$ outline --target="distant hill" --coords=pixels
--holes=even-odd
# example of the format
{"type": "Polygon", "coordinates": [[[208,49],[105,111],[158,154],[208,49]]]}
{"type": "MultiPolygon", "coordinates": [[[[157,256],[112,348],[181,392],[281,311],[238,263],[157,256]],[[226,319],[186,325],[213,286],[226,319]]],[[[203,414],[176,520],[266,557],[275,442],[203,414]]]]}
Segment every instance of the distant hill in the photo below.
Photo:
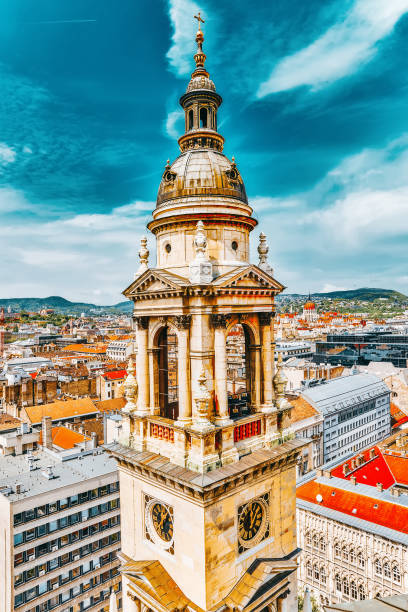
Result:
{"type": "MultiPolygon", "coordinates": [[[[133,305],[131,301],[125,301],[112,305],[101,306],[90,303],[76,302],[72,302],[60,296],[51,296],[44,298],[16,298],[0,299],[0,307],[7,309],[9,305],[13,311],[17,311],[24,310],[37,312],[44,308],[51,308],[58,312],[66,314],[79,314],[82,312],[89,313],[92,311],[97,312],[128,313],[132,312],[133,305]]],[[[328,293],[314,293],[311,297],[317,300],[326,298],[350,300],[355,299],[366,301],[372,301],[378,298],[386,298],[393,299],[397,301],[407,301],[408,297],[403,294],[393,290],[373,288],[362,288],[353,290],[326,292],[328,293]]],[[[281,294],[278,299],[290,298],[295,299],[306,299],[307,295],[297,294],[281,294]]]]}
{"type": "MultiPolygon", "coordinates": [[[[394,290],[375,288],[360,288],[351,290],[335,291],[323,293],[315,293],[311,294],[311,297],[317,299],[323,299],[325,298],[350,300],[373,301],[379,298],[393,299],[397,301],[408,301],[408,296],[394,290]]],[[[296,299],[306,298],[308,295],[298,294],[284,294],[277,296],[282,298],[289,297],[296,299]]]]}
{"type": "Polygon", "coordinates": [[[112,305],[103,306],[90,303],[76,302],[72,302],[60,296],[51,296],[44,298],[16,298],[0,299],[0,307],[8,308],[9,305],[13,311],[18,311],[23,310],[36,312],[46,308],[54,309],[56,312],[77,314],[83,312],[88,313],[92,310],[93,311],[106,312],[104,311],[126,313],[132,311],[132,302],[128,301],[112,305]]]}

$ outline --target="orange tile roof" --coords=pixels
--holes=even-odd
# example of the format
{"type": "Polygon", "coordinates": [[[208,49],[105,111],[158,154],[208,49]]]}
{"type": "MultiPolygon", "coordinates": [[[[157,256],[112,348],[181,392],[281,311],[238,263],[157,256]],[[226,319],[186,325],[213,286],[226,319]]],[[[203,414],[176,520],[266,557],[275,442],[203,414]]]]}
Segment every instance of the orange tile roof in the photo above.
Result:
{"type": "MultiPolygon", "coordinates": [[[[77,432],[70,429],[62,426],[52,427],[52,443],[56,446],[65,450],[72,449],[77,444],[83,442],[87,440],[90,441],[90,437],[77,432]]],[[[42,444],[42,432],[40,432],[39,444],[42,444]]]]}
{"type": "Polygon", "coordinates": [[[3,414],[0,414],[0,431],[2,431],[15,428],[21,425],[22,422],[21,419],[17,418],[5,413],[1,413],[3,414]]]}
{"type": "Polygon", "coordinates": [[[78,353],[83,353],[102,354],[106,353],[107,345],[97,346],[88,345],[80,344],[72,344],[64,347],[62,350],[67,352],[68,351],[78,353]]]}
{"type": "Polygon", "coordinates": [[[300,396],[295,399],[290,399],[290,403],[293,407],[291,411],[291,419],[292,423],[300,421],[309,418],[318,414],[317,410],[303,398],[300,396]]]}
{"type": "Polygon", "coordinates": [[[61,419],[90,414],[94,414],[96,411],[95,406],[90,398],[81,398],[76,400],[70,399],[63,401],[57,401],[52,403],[27,407],[24,409],[31,424],[40,423],[43,416],[50,416],[54,422],[61,419]]]}
{"type": "Polygon", "coordinates": [[[398,456],[389,455],[384,453],[383,457],[393,475],[396,482],[408,486],[408,457],[398,456]]]}
{"type": "Polygon", "coordinates": [[[118,397],[111,399],[98,401],[94,401],[95,407],[101,412],[105,412],[118,411],[122,410],[126,403],[126,399],[123,397],[118,397]]]}
{"type": "Polygon", "coordinates": [[[310,502],[318,507],[321,506],[379,525],[404,533],[408,533],[408,508],[389,502],[384,501],[354,492],[323,484],[320,484],[313,480],[306,483],[298,488],[297,493],[297,498],[310,502]],[[320,494],[323,497],[322,502],[318,503],[315,497],[320,494]]]}

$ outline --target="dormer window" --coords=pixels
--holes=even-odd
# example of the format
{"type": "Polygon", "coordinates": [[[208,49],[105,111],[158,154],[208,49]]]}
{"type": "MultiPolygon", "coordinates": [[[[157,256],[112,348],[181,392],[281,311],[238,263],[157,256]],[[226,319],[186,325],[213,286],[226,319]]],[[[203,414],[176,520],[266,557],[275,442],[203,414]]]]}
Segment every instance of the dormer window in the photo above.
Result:
{"type": "Polygon", "coordinates": [[[205,128],[207,128],[207,124],[208,118],[207,109],[205,108],[201,108],[200,111],[199,115],[200,117],[200,127],[205,128]]]}

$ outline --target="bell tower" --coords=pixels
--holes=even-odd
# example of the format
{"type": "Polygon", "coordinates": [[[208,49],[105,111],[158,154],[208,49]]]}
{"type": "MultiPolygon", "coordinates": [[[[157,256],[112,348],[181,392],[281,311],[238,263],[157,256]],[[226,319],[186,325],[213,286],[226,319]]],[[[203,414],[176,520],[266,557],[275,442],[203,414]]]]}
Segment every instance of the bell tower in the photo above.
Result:
{"type": "Polygon", "coordinates": [[[185,112],[185,134],[179,138],[180,155],[173,163],[167,162],[159,188],[157,204],[148,228],[156,238],[157,263],[151,267],[145,237],[141,238],[140,264],[134,280],[123,294],[134,303],[135,360],[132,355],[124,390],[127,402],[122,414],[121,438],[107,447],[119,464],[121,493],[123,602],[125,612],[148,610],[259,610],[290,611],[296,608],[296,572],[295,483],[296,462],[302,443],[291,435],[289,424],[290,405],[285,398],[285,380],[279,368],[274,372],[274,297],[285,288],[273,276],[265,234],[260,237],[258,266],[249,261],[249,234],[256,225],[238,166],[222,153],[224,139],[217,131],[217,112],[222,101],[204,66],[202,19],[198,13],[196,65],[185,94],[179,100],[185,112]],[[235,357],[231,358],[231,345],[243,362],[237,369],[242,390],[230,379],[235,357]]]}

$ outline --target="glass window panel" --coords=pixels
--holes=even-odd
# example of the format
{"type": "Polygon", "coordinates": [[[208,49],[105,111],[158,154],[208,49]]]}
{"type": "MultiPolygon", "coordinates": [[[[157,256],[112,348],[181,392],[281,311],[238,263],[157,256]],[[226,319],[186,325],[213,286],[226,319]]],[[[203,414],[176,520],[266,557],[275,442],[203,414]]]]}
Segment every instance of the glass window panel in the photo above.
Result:
{"type": "Polygon", "coordinates": [[[48,591],[48,585],[47,581],[44,582],[40,583],[38,586],[38,594],[41,595],[48,591]]]}
{"type": "Polygon", "coordinates": [[[79,503],[79,497],[78,495],[74,495],[70,497],[70,504],[71,506],[75,505],[79,503]]]}
{"type": "Polygon", "coordinates": [[[42,517],[46,515],[47,513],[47,505],[45,505],[37,507],[37,515],[38,517],[42,517]]]}
{"type": "Polygon", "coordinates": [[[47,524],[45,524],[37,527],[37,537],[41,537],[47,534],[47,524]]]}
{"type": "Polygon", "coordinates": [[[14,537],[14,546],[18,546],[18,545],[22,544],[23,540],[23,533],[19,533],[21,534],[15,534],[14,537]]]}
{"type": "Polygon", "coordinates": [[[69,504],[69,502],[68,498],[64,498],[59,501],[60,506],[60,510],[62,510],[68,508],[69,504]]]}

